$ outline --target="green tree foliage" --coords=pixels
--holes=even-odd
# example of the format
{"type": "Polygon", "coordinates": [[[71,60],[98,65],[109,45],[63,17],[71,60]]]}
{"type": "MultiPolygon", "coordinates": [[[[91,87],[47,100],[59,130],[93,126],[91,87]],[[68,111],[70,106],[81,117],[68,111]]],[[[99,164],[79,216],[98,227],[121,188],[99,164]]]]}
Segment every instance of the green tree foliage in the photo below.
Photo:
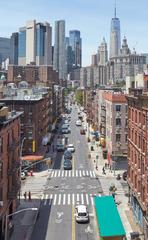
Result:
{"type": "Polygon", "coordinates": [[[76,91],[75,96],[76,102],[81,105],[83,105],[83,91],[79,89],[79,90],[76,91]]]}

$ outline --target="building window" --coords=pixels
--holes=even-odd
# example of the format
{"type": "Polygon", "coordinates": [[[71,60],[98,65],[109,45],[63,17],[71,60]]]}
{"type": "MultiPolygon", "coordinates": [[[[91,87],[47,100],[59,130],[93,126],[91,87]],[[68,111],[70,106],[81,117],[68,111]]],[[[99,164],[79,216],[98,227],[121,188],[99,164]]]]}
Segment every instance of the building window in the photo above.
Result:
{"type": "Polygon", "coordinates": [[[125,137],[125,141],[127,144],[128,140],[128,134],[126,134],[125,137]]]}
{"type": "Polygon", "coordinates": [[[121,138],[121,134],[116,134],[116,142],[120,142],[121,138]]]}
{"type": "Polygon", "coordinates": [[[121,126],[121,118],[116,118],[116,126],[121,126]]]}
{"type": "Polygon", "coordinates": [[[116,105],[116,111],[119,112],[121,111],[121,105],[116,105]]]}
{"type": "Polygon", "coordinates": [[[126,118],[125,121],[125,126],[128,126],[128,118],[126,118]]]}
{"type": "Polygon", "coordinates": [[[128,110],[128,105],[125,105],[125,111],[127,114],[128,110]]]}

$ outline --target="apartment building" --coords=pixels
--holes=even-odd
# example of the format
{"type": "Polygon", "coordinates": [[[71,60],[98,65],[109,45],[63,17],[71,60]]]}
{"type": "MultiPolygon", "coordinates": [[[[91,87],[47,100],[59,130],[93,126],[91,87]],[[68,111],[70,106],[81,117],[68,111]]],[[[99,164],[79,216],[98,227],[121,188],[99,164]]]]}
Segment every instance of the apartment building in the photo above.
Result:
{"type": "Polygon", "coordinates": [[[131,205],[134,215],[141,229],[144,233],[145,239],[148,239],[148,154],[147,156],[148,148],[148,94],[146,93],[144,94],[136,88],[131,94],[127,96],[128,108],[128,130],[129,128],[128,137],[128,174],[129,196],[129,201],[131,205]]]}
{"type": "MultiPolygon", "coordinates": [[[[0,239],[3,239],[5,230],[5,223],[6,215],[13,213],[16,209],[17,201],[17,196],[19,192],[20,186],[20,121],[21,113],[12,111],[13,112],[8,112],[8,108],[4,104],[0,103],[0,239]]],[[[9,221],[8,219],[8,223],[9,225],[9,221]]]]}

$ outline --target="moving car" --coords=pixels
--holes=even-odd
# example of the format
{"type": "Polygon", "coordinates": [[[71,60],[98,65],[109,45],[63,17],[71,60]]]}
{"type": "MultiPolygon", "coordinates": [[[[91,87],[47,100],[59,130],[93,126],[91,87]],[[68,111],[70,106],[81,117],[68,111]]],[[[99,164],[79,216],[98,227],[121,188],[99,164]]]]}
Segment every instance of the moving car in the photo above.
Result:
{"type": "Polygon", "coordinates": [[[73,152],[75,152],[75,148],[73,144],[69,144],[67,147],[67,150],[73,152]]]}
{"type": "Polygon", "coordinates": [[[64,162],[64,167],[63,165],[64,169],[65,170],[71,170],[72,168],[72,163],[69,159],[65,159],[64,162]]]}
{"type": "Polygon", "coordinates": [[[81,120],[77,120],[76,122],[76,126],[81,126],[82,124],[81,120]]]}
{"type": "Polygon", "coordinates": [[[68,150],[67,149],[64,153],[64,158],[67,159],[72,159],[72,152],[68,150]]]}
{"type": "Polygon", "coordinates": [[[89,214],[86,206],[84,205],[77,205],[75,209],[76,209],[76,221],[79,223],[88,223],[89,221],[89,214]]]}

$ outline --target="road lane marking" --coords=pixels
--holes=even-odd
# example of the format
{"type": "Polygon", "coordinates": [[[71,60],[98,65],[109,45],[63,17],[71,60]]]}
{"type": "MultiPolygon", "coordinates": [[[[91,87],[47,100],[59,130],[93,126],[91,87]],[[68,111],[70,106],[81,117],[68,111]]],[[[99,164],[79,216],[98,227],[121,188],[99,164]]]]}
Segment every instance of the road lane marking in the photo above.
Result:
{"type": "Polygon", "coordinates": [[[79,202],[79,194],[77,194],[77,202],[79,202]]]}
{"type": "Polygon", "coordinates": [[[76,238],[75,234],[76,232],[75,218],[75,208],[73,204],[72,209],[72,240],[75,240],[76,238]]]}
{"type": "Polygon", "coordinates": [[[74,171],[72,171],[72,177],[74,177],[74,171]]]}
{"type": "Polygon", "coordinates": [[[78,170],[76,170],[76,177],[78,177],[78,170]]]}
{"type": "Polygon", "coordinates": [[[65,205],[66,201],[66,194],[63,194],[63,205],[65,205]]]}
{"type": "Polygon", "coordinates": [[[62,177],[64,177],[64,170],[62,170],[62,177]]]}
{"type": "Polygon", "coordinates": [[[71,171],[69,171],[69,177],[71,177],[71,171]]]}
{"type": "Polygon", "coordinates": [[[93,197],[91,193],[90,196],[92,207],[94,204],[93,197]]]}
{"type": "Polygon", "coordinates": [[[86,175],[89,176],[89,172],[87,171],[86,170],[86,175]]]}
{"type": "Polygon", "coordinates": [[[67,177],[67,170],[65,173],[65,177],[67,177]]]}
{"type": "Polygon", "coordinates": [[[79,174],[81,178],[82,176],[81,170],[80,169],[79,174]]]}
{"type": "Polygon", "coordinates": [[[85,171],[83,169],[83,176],[85,176],[85,171]]]}
{"type": "Polygon", "coordinates": [[[61,201],[61,194],[59,194],[58,205],[60,205],[61,201]]]}
{"type": "Polygon", "coordinates": [[[56,204],[57,194],[55,194],[53,204],[54,206],[56,204]]]}
{"type": "Polygon", "coordinates": [[[68,205],[70,205],[70,194],[68,194],[68,205]]]}

